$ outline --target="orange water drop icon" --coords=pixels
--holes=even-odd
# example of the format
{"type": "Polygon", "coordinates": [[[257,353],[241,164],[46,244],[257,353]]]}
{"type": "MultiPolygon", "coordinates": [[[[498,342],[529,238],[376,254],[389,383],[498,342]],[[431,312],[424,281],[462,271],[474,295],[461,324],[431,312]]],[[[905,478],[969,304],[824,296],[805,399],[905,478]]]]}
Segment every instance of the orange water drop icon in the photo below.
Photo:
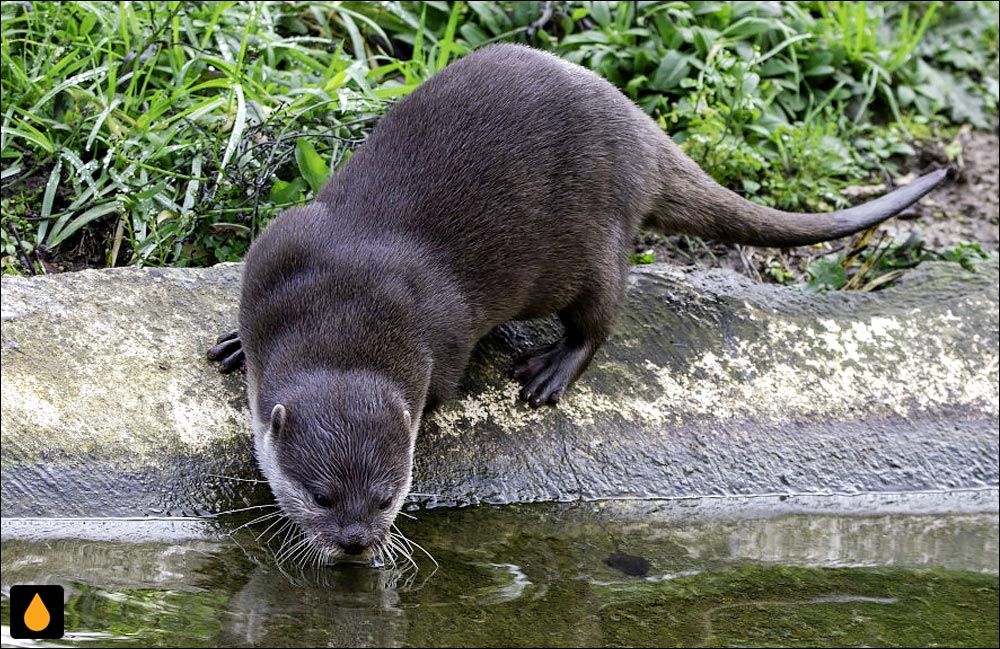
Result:
{"type": "Polygon", "coordinates": [[[49,625],[51,618],[49,611],[45,606],[39,594],[35,593],[34,597],[25,612],[24,617],[25,625],[32,631],[37,633],[42,631],[49,625]]]}

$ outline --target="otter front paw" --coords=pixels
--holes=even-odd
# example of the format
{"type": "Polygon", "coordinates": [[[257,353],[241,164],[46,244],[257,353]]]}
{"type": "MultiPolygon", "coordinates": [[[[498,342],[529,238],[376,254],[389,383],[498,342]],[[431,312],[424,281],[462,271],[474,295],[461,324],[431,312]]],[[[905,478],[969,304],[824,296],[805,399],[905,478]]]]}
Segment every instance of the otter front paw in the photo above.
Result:
{"type": "Polygon", "coordinates": [[[237,329],[220,336],[217,340],[215,346],[208,350],[207,355],[209,361],[219,361],[219,371],[224,375],[245,367],[245,356],[237,329]]]}

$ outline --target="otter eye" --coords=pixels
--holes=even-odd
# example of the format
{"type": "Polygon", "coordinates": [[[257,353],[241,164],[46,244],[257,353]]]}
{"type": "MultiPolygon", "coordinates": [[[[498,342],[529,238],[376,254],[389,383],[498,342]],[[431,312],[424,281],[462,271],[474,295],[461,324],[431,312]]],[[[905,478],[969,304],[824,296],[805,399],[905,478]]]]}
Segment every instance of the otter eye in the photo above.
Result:
{"type": "Polygon", "coordinates": [[[392,502],[391,498],[387,497],[380,501],[379,505],[379,509],[383,511],[388,510],[392,502]]]}
{"type": "Polygon", "coordinates": [[[326,495],[318,493],[314,493],[313,496],[314,502],[319,506],[323,508],[330,508],[332,505],[331,500],[326,495]]]}

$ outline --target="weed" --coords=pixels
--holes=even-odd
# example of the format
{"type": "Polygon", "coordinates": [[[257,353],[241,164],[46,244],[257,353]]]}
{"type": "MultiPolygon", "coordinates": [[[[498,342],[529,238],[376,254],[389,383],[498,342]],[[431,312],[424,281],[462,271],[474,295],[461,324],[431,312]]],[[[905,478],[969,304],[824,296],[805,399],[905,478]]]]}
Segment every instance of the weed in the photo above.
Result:
{"type": "Polygon", "coordinates": [[[723,184],[759,202],[789,209],[826,209],[844,204],[839,189],[874,172],[891,171],[893,158],[910,150],[910,136],[934,133],[938,122],[990,126],[998,107],[997,12],[996,3],[786,2],[287,2],[0,3],[0,67],[3,89],[0,142],[4,272],[73,266],[73,256],[106,264],[197,265],[240,259],[257,232],[282,209],[310,200],[324,179],[348,158],[386,108],[457,57],[497,40],[525,41],[592,68],[622,88],[723,184]]]}
{"type": "Polygon", "coordinates": [[[955,245],[936,251],[926,249],[919,229],[914,229],[900,240],[890,241],[884,235],[875,242],[871,241],[875,232],[874,228],[855,237],[850,246],[844,250],[820,258],[808,268],[809,280],[800,286],[805,292],[818,292],[828,290],[854,290],[869,291],[884,287],[902,276],[903,270],[914,267],[925,261],[943,261],[957,263],[967,270],[974,271],[976,263],[991,256],[977,243],[960,242],[955,245]]]}

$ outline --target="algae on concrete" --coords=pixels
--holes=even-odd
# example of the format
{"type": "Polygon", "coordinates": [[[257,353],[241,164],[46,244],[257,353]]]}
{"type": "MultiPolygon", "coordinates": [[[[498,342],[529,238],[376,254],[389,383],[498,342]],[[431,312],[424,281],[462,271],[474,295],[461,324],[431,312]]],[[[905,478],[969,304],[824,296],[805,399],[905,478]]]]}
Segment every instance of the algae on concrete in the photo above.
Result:
{"type": "MultiPolygon", "coordinates": [[[[427,419],[418,439],[413,490],[428,504],[504,503],[605,498],[929,490],[990,487],[998,482],[998,266],[995,257],[971,273],[954,264],[926,264],[909,272],[899,284],[881,292],[807,295],[788,287],[755,285],[731,272],[692,272],[660,264],[633,271],[626,305],[613,336],[557,408],[531,409],[516,400],[517,386],[506,376],[512,356],[529,345],[542,343],[557,332],[551,321],[506,324],[478,345],[458,398],[427,419]]],[[[217,335],[236,326],[239,265],[204,269],[109,269],[34,278],[3,278],[2,389],[2,510],[4,516],[102,516],[206,514],[268,500],[267,487],[234,480],[259,477],[253,461],[243,376],[220,376],[204,356],[217,335]]]]}

